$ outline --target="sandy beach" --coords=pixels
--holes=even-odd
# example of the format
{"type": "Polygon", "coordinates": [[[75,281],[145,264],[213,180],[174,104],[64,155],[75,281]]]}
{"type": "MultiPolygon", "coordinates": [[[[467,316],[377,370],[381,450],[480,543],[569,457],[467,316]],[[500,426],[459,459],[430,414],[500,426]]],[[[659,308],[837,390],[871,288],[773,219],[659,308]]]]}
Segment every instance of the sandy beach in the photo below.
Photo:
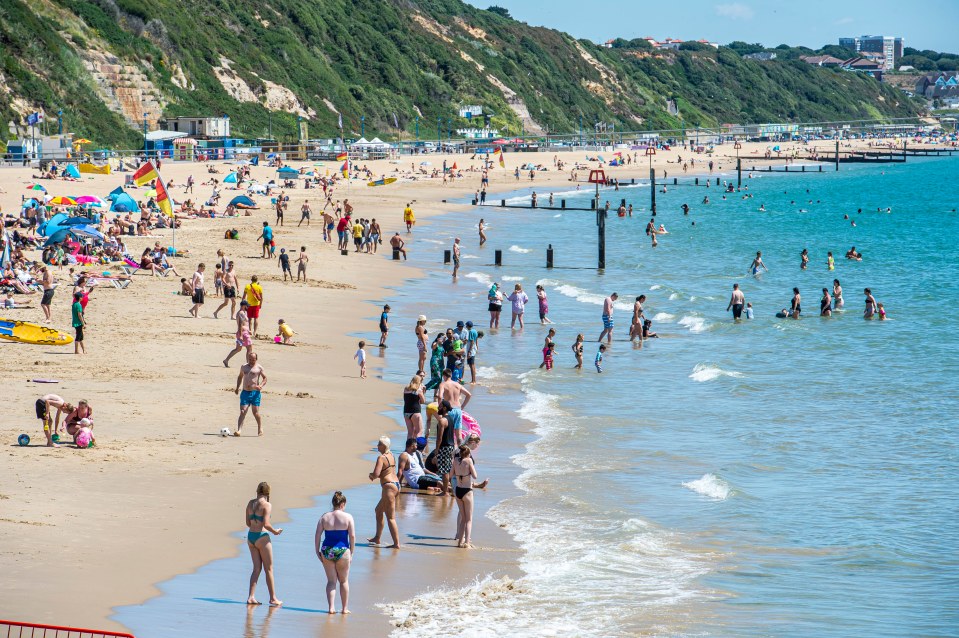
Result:
{"type": "MultiPolygon", "coordinates": [[[[246,217],[186,220],[176,234],[177,247],[190,253],[172,262],[188,278],[199,262],[206,262],[208,293],[218,248],[235,262],[241,287],[257,274],[266,293],[256,349],[269,380],[263,399],[265,437],[255,437],[255,423],[248,417],[243,438],[219,437],[221,427],[234,427],[239,406],[233,391],[240,359],[227,371],[220,362],[233,346],[235,325],[226,309],[217,320],[211,314],[223,299],[209,295],[197,319],[189,316],[190,299],[179,296],[179,277],[158,279],[139,273],[124,291],[98,285],[87,309],[87,355],[75,357],[72,347],[36,346],[0,341],[0,372],[7,381],[6,418],[0,427],[7,479],[0,491],[0,529],[10,541],[0,548],[0,616],[25,621],[120,630],[110,616],[115,607],[137,604],[159,593],[154,584],[236,553],[232,535],[243,528],[241,511],[259,481],[269,481],[275,495],[274,523],[282,527],[289,509],[309,506],[317,495],[365,484],[372,441],[385,432],[393,436],[393,450],[401,450],[403,424],[382,414],[400,399],[401,387],[379,377],[383,358],[400,358],[415,373],[414,323],[418,307],[393,307],[389,349],[378,351],[376,320],[385,297],[418,271],[390,259],[387,238],[402,228],[402,208],[411,201],[418,220],[470,206],[448,202],[469,197],[478,189],[480,161],[461,156],[427,156],[433,168],[457,162],[460,169],[477,168],[452,184],[426,178],[371,189],[359,180],[337,189],[336,198],[349,197],[357,216],[380,220],[385,238],[379,255],[341,254],[321,239],[321,190],[292,190],[285,226],[275,228],[277,247],[294,253],[305,245],[311,257],[308,284],[284,283],[276,260],[260,259],[256,237],[264,220],[275,221],[268,198],[258,197],[261,209],[246,217]],[[43,447],[43,433],[32,409],[35,400],[50,391],[74,402],[86,398],[95,411],[97,447],[89,450],[43,447]],[[370,364],[370,378],[361,381],[353,359],[357,334],[365,335],[370,364]],[[296,349],[271,343],[281,316],[296,332],[296,349]],[[310,199],[314,213],[311,227],[296,227],[303,199],[310,199]],[[222,238],[229,227],[241,231],[238,242],[222,238]],[[21,432],[32,437],[29,447],[16,446],[21,432]],[[56,379],[56,384],[35,384],[32,379],[56,379]]],[[[552,153],[506,154],[506,168],[491,170],[489,194],[534,186],[544,199],[550,191],[570,190],[569,172],[552,169],[552,153]],[[515,180],[512,169],[526,161],[544,163],[550,170],[515,180]]],[[[44,181],[50,195],[104,195],[123,182],[122,173],[108,176],[84,176],[80,182],[44,181]]],[[[0,168],[0,204],[5,213],[15,213],[32,180],[29,169],[0,168]]],[[[197,201],[209,195],[205,165],[163,162],[162,178],[176,182],[172,196],[180,202],[187,175],[195,175],[197,201]]],[[[344,635],[373,635],[388,628],[378,609],[355,608],[354,624],[343,627],[344,635]]],[[[53,302],[54,327],[69,331],[68,271],[54,271],[62,284],[53,302]]],[[[462,563],[461,580],[514,562],[506,551],[499,558],[462,563]]],[[[435,251],[437,268],[442,265],[442,247],[424,242],[429,229],[418,226],[412,237],[401,231],[409,251],[435,251]]],[[[684,175],[675,158],[691,154],[675,149],[655,155],[652,166],[672,178],[684,175]]],[[[635,165],[606,169],[609,178],[648,179],[648,159],[642,156],[635,165]]],[[[169,229],[151,236],[124,238],[134,256],[156,241],[170,245],[169,229]]],[[[425,585],[443,580],[443,560],[424,561],[416,578],[425,585]]],[[[407,156],[398,163],[357,161],[378,176],[409,169],[407,156]]],[[[31,308],[4,312],[5,317],[40,322],[39,295],[32,295],[31,308]]],[[[735,150],[729,144],[716,149],[716,171],[735,169],[735,150]]],[[[355,511],[358,538],[372,532],[370,511],[355,511]]],[[[742,144],[741,158],[760,158],[771,143],[742,144]]],[[[361,589],[373,568],[354,571],[353,588],[361,589]]],[[[274,176],[274,168],[253,167],[253,176],[262,181],[274,176]]],[[[691,172],[707,172],[708,156],[699,154],[691,172]]],[[[586,157],[579,151],[557,154],[570,165],[586,157]]],[[[491,206],[476,209],[476,218],[504,213],[491,206]]],[[[510,538],[502,531],[491,546],[509,548],[510,538]]],[[[220,180],[231,167],[216,162],[220,180]]],[[[246,588],[243,580],[236,583],[236,597],[246,588]]],[[[223,189],[224,202],[239,193],[223,189]]],[[[822,151],[833,150],[833,142],[821,142],[822,151]]]]}

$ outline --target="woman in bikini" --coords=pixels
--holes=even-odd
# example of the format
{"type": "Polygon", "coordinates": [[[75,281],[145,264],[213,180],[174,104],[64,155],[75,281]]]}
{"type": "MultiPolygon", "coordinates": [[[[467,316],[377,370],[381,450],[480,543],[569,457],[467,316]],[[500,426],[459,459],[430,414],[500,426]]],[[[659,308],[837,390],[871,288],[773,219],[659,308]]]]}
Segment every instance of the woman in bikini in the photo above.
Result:
{"type": "Polygon", "coordinates": [[[248,605],[254,605],[261,604],[255,599],[254,594],[260,573],[265,570],[266,574],[266,581],[270,597],[270,607],[282,606],[282,602],[276,597],[273,570],[273,554],[269,533],[276,535],[282,534],[282,529],[272,527],[270,520],[271,509],[270,498],[270,485],[266,482],[262,482],[257,486],[256,498],[247,503],[245,515],[245,524],[249,528],[247,539],[253,565],[249,586],[248,605]]]}
{"type": "Polygon", "coordinates": [[[346,497],[338,490],[333,496],[332,501],[333,509],[322,516],[317,525],[315,536],[315,546],[317,554],[323,565],[327,578],[326,592],[328,601],[328,614],[335,614],[334,602],[337,581],[339,581],[343,615],[351,613],[348,608],[349,588],[348,578],[352,556],[355,550],[355,524],[352,515],[345,513],[346,497]]]}
{"type": "Polygon", "coordinates": [[[427,319],[425,315],[420,315],[417,320],[415,331],[417,340],[416,344],[418,355],[418,370],[425,370],[425,364],[427,355],[428,333],[426,326],[427,319]]]}
{"type": "Polygon", "coordinates": [[[838,310],[842,309],[844,305],[842,288],[838,279],[834,279],[833,284],[833,293],[834,309],[838,310]]]}
{"type": "Polygon", "coordinates": [[[473,548],[471,542],[472,520],[474,506],[472,491],[473,479],[478,476],[471,456],[470,448],[464,444],[459,447],[459,455],[453,459],[453,473],[456,479],[455,496],[459,511],[457,522],[456,540],[458,541],[457,547],[464,548],[473,548]]]}
{"type": "Polygon", "coordinates": [[[408,438],[416,438],[422,435],[422,404],[425,400],[422,384],[423,378],[418,374],[413,376],[408,386],[404,389],[403,398],[404,403],[403,414],[407,429],[407,434],[408,438]]]}
{"type": "Polygon", "coordinates": [[[395,518],[396,502],[399,491],[399,482],[396,473],[396,460],[390,449],[390,437],[383,436],[379,440],[377,448],[379,452],[373,471],[368,475],[371,481],[379,479],[381,484],[381,498],[375,509],[376,521],[376,534],[367,540],[373,545],[379,545],[384,526],[384,516],[393,542],[390,548],[399,548],[399,535],[395,518]]]}

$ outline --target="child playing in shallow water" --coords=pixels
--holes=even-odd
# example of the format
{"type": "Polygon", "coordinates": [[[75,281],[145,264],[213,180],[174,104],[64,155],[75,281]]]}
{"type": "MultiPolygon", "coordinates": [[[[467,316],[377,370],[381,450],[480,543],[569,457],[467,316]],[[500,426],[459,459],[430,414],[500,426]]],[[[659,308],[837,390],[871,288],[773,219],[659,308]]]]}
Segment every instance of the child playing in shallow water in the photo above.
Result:
{"type": "Polygon", "coordinates": [[[598,349],[594,363],[598,373],[603,373],[602,366],[603,354],[607,347],[603,344],[601,344],[598,349]]]}
{"type": "Polygon", "coordinates": [[[553,359],[555,348],[555,343],[551,341],[543,348],[543,364],[540,366],[545,368],[548,372],[553,368],[553,359]]]}
{"type": "Polygon", "coordinates": [[[577,362],[575,369],[581,369],[583,365],[584,336],[583,334],[577,334],[576,340],[572,346],[572,349],[577,362]]]}

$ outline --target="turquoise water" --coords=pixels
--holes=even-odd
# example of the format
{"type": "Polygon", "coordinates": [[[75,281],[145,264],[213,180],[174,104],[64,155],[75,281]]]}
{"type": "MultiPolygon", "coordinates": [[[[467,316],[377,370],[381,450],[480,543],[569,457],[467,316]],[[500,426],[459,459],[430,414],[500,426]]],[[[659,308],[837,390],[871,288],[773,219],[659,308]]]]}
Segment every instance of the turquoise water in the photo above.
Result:
{"type": "MultiPolygon", "coordinates": [[[[751,200],[713,188],[678,186],[658,195],[658,219],[669,231],[654,250],[644,234],[648,186],[602,192],[601,200],[627,198],[638,210],[632,219],[609,218],[606,271],[596,272],[595,216],[588,212],[479,208],[438,219],[417,247],[417,259],[432,266],[426,278],[403,289],[403,297],[425,299],[432,331],[460,318],[485,323],[488,283],[545,285],[557,334],[557,367],[549,374],[538,369],[545,328],[538,326],[535,301],[529,306],[525,331],[502,330],[481,340],[480,372],[494,389],[521,390],[516,412],[532,424],[538,437],[514,458],[523,471],[517,483],[527,494],[501,502],[490,514],[522,543],[526,576],[506,591],[506,582],[490,578],[477,590],[440,592],[415,601],[419,620],[395,635],[412,635],[429,626],[431,636],[631,636],[635,635],[798,636],[959,636],[959,544],[956,424],[959,413],[959,351],[952,306],[959,297],[959,219],[955,191],[959,160],[918,158],[905,165],[845,167],[838,173],[747,178],[751,200]],[[603,296],[618,290],[616,339],[600,376],[593,368],[603,296]],[[632,300],[646,293],[646,311],[661,337],[636,347],[626,342],[632,300]],[[843,283],[846,311],[831,318],[818,317],[820,290],[836,277],[843,283]],[[464,259],[458,284],[435,264],[453,235],[464,237],[464,259]],[[756,318],[736,325],[725,311],[732,283],[740,282],[756,318]],[[888,312],[889,321],[863,321],[863,287],[869,287],[888,312]],[[803,293],[804,317],[798,322],[774,317],[790,300],[794,285],[803,293]],[[570,345],[579,331],[587,335],[586,370],[574,371],[570,345]],[[744,273],[757,249],[771,271],[755,278],[744,273]],[[490,226],[487,247],[477,248],[475,223],[482,215],[490,226]],[[555,247],[557,269],[544,269],[546,244],[555,247]],[[842,258],[852,244],[865,256],[861,263],[842,258]],[[503,249],[504,267],[491,267],[493,249],[503,249]],[[811,253],[808,271],[798,268],[803,247],[811,253]],[[825,269],[827,249],[836,256],[836,271],[825,269]],[[679,208],[686,201],[693,209],[687,218],[679,208]]],[[[569,192],[567,205],[587,205],[589,194],[569,192]]]]}

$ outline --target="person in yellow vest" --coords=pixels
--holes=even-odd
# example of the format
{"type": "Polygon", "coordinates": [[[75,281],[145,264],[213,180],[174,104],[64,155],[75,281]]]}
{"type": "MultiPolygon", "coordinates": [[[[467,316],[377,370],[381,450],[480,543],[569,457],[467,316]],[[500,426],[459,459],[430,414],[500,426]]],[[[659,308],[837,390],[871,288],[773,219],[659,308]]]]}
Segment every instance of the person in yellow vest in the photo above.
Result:
{"type": "Polygon", "coordinates": [[[415,216],[410,204],[409,202],[403,212],[404,221],[406,225],[408,234],[412,232],[412,226],[415,225],[415,216]]]}
{"type": "Polygon", "coordinates": [[[251,331],[254,337],[257,335],[258,320],[263,300],[263,290],[261,286],[258,282],[258,278],[255,274],[251,279],[251,283],[246,286],[244,290],[244,296],[249,306],[247,310],[251,331]]]}

